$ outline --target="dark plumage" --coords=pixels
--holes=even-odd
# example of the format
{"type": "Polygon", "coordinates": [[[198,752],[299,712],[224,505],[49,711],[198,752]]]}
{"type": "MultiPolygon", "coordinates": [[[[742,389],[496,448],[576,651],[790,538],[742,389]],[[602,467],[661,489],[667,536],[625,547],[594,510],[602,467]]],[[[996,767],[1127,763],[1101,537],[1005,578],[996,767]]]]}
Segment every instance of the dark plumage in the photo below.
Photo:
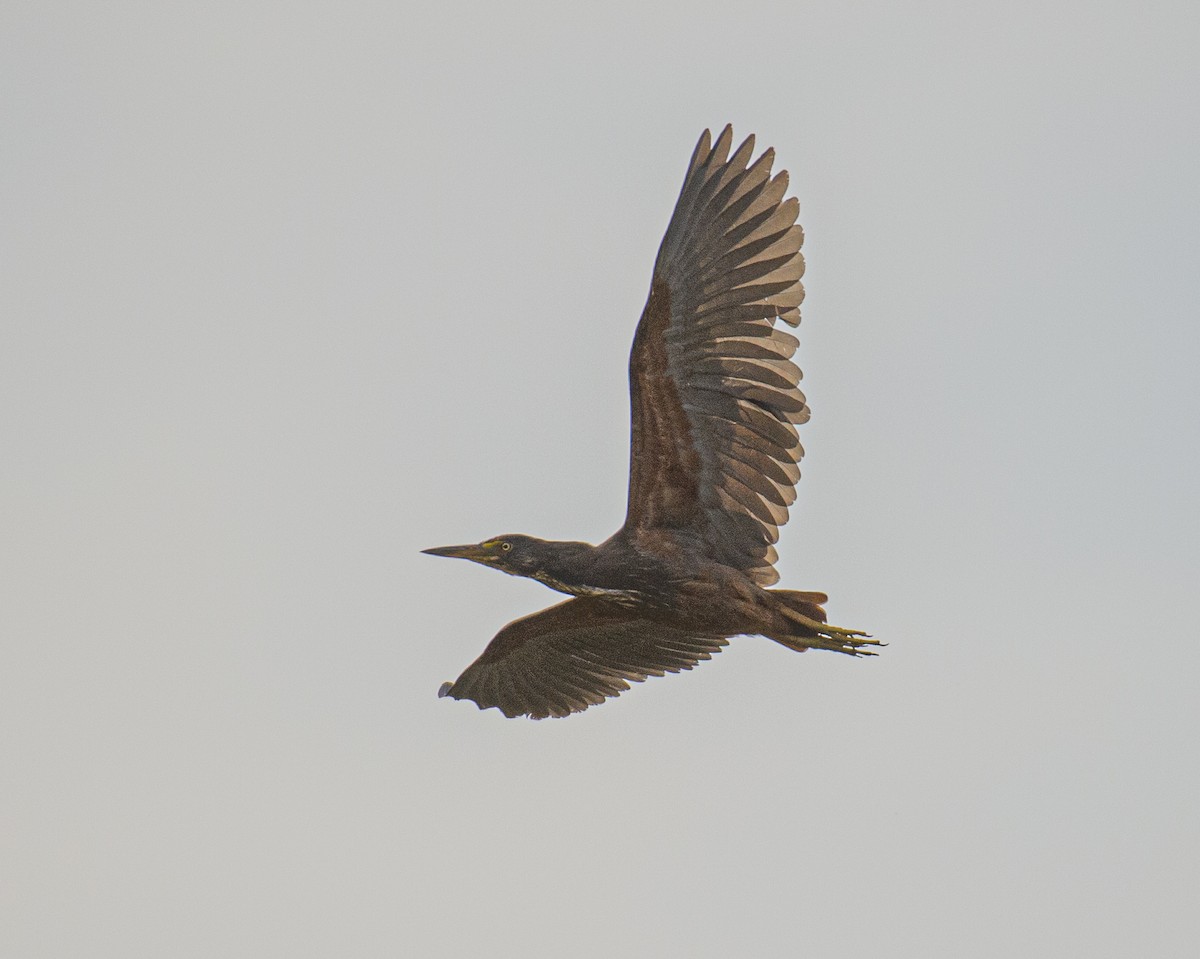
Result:
{"type": "Polygon", "coordinates": [[[797,200],[787,197],[787,172],[769,174],[774,155],[770,148],[752,163],[753,136],[729,155],[733,131],[727,126],[714,144],[705,130],[692,157],[683,187],[660,248],[630,359],[632,426],[628,512],[623,527],[598,547],[576,542],[549,542],[513,533],[472,545],[429,549],[426,553],[467,559],[543,583],[574,598],[508,624],[454,683],[445,683],[439,694],[498,708],[507,716],[567,716],[618,694],[648,676],[689,669],[741,634],[761,634],[792,649],[822,648],[855,655],[878,643],[862,632],[826,625],[823,594],[766,588],[777,582],[775,541],[794,501],[802,450],[795,427],[810,417],[798,384],[801,373],[791,361],[798,341],[774,326],[776,318],[798,325],[803,265],[797,200]]]}

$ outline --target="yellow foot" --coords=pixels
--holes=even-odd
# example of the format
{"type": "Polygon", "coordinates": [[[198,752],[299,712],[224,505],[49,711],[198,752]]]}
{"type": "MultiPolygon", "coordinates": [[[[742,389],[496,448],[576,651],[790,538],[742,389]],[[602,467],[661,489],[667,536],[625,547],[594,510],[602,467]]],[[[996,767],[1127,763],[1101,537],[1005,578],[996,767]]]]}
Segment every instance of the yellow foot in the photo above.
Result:
{"type": "Polygon", "coordinates": [[[869,646],[886,646],[880,641],[872,638],[864,632],[835,626],[815,620],[789,609],[785,609],[784,613],[791,620],[816,633],[814,637],[788,637],[787,645],[795,644],[793,648],[820,648],[852,655],[878,655],[875,650],[863,648],[869,646]]]}
{"type": "Polygon", "coordinates": [[[822,625],[819,631],[821,637],[830,641],[832,645],[821,647],[831,649],[851,655],[877,655],[877,650],[862,648],[869,646],[886,646],[880,641],[872,638],[864,632],[826,625],[822,625]]]}

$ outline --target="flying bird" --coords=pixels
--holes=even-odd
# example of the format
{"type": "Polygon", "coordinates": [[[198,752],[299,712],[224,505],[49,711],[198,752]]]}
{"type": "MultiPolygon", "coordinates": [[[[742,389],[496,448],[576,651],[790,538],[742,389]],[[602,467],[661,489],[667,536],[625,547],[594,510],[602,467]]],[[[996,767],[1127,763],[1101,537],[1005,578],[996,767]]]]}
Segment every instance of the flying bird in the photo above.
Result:
{"type": "Polygon", "coordinates": [[[563,717],[600,703],[650,676],[687,670],[716,653],[735,635],[762,635],[792,650],[821,649],[869,656],[880,643],[863,632],[827,624],[824,593],[769,588],[778,581],[775,544],[794,498],[802,449],[795,426],[809,420],[809,408],[797,385],[802,373],[791,361],[799,341],[774,325],[777,319],[796,327],[804,293],[798,201],[788,193],[787,171],[770,174],[775,152],[769,148],[753,161],[753,135],[731,153],[732,129],[727,125],[714,143],[707,129],[698,142],[655,262],[649,295],[636,330],[629,365],[632,423],[627,514],[622,528],[598,546],[508,534],[474,544],[424,549],[431,555],[460,558],[540,582],[573,598],[507,624],[456,681],[442,685],[438,694],[498,709],[506,716],[563,717]]]}

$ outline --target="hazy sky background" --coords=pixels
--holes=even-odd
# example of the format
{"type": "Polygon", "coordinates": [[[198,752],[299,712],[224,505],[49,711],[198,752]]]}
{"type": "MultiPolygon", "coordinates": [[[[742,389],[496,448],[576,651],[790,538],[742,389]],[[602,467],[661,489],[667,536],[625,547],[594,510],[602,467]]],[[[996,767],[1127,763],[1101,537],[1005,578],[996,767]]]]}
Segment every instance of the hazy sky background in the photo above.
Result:
{"type": "Polygon", "coordinates": [[[843,957],[1192,956],[1200,929],[1198,385],[1200,273],[1200,18],[1194,3],[1003,2],[654,4],[3,4],[0,8],[0,893],[2,957],[769,956],[843,957]],[[623,520],[628,438],[626,359],[656,250],[699,132],[726,123],[775,147],[800,199],[809,268],[799,357],[813,410],[798,504],[780,544],[783,586],[828,591],[831,618],[892,643],[876,661],[790,651],[746,638],[691,674],[659,679],[567,721],[518,721],[435,696],[507,621],[556,601],[545,587],[417,552],[508,531],[600,541],[623,520]]]}

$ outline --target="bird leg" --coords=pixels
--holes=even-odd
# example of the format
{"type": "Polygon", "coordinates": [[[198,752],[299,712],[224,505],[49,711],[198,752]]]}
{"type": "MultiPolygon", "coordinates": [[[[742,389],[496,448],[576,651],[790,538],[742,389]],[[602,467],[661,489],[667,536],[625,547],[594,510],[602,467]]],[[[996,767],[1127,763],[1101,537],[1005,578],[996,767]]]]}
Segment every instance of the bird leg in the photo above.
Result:
{"type": "Polygon", "coordinates": [[[886,644],[872,638],[864,632],[835,626],[813,619],[787,607],[781,607],[784,617],[816,634],[815,636],[787,636],[783,638],[776,636],[769,637],[792,649],[817,648],[830,650],[852,655],[878,655],[874,650],[861,648],[865,646],[882,646],[886,644]]]}

